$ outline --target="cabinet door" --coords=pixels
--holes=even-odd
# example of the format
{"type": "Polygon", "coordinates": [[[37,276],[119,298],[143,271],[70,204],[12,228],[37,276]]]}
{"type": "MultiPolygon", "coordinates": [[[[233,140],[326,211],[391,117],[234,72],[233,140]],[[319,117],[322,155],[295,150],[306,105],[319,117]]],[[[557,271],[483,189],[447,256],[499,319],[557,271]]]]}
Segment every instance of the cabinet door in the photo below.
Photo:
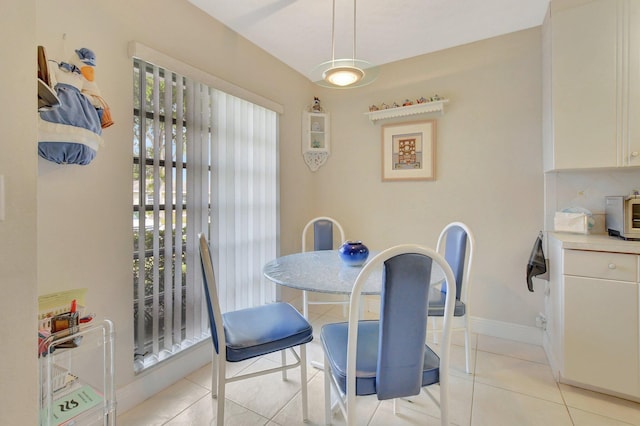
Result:
{"type": "Polygon", "coordinates": [[[564,321],[564,377],[569,380],[629,395],[640,396],[639,353],[638,283],[569,276],[565,276],[564,321]]]}
{"type": "Polygon", "coordinates": [[[628,133],[625,135],[626,139],[626,151],[624,154],[627,160],[629,166],[640,166],[640,2],[633,0],[628,3],[628,18],[625,22],[626,28],[629,34],[629,57],[628,85],[627,97],[625,100],[628,104],[628,114],[622,117],[628,124],[628,133]]]}
{"type": "Polygon", "coordinates": [[[617,146],[618,141],[617,126],[618,65],[620,60],[617,55],[618,27],[618,1],[600,0],[551,13],[552,72],[553,148],[553,168],[558,169],[609,167],[621,166],[617,146]]]}

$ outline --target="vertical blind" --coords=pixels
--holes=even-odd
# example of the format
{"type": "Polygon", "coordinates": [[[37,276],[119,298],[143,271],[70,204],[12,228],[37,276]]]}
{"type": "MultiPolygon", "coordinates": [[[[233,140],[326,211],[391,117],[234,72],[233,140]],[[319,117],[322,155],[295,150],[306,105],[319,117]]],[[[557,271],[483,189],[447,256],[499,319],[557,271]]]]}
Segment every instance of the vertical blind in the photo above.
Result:
{"type": "Polygon", "coordinates": [[[134,112],[134,299],[136,372],[209,337],[207,312],[203,295],[197,233],[204,232],[210,243],[222,310],[227,311],[274,302],[276,297],[275,286],[262,276],[262,265],[276,256],[277,244],[278,202],[277,185],[278,113],[179,74],[134,58],[135,99],[134,112]]]}
{"type": "Polygon", "coordinates": [[[216,159],[215,164],[216,173],[212,174],[211,190],[211,223],[209,239],[214,256],[214,267],[218,274],[219,296],[222,310],[237,309],[276,301],[275,286],[262,276],[262,265],[277,256],[277,113],[219,91],[214,91],[213,139],[212,156],[216,159]]]}

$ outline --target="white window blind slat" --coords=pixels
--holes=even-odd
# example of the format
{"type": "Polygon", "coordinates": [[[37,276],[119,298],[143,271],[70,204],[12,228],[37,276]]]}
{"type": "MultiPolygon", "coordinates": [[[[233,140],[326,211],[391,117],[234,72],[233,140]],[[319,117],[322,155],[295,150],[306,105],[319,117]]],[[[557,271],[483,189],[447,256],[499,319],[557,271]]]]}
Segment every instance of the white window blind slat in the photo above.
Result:
{"type": "Polygon", "coordinates": [[[175,235],[174,244],[175,248],[174,275],[174,305],[181,309],[175,308],[173,318],[173,333],[177,344],[182,343],[182,330],[183,322],[182,318],[183,292],[182,258],[183,254],[183,227],[185,224],[183,220],[183,203],[186,198],[184,187],[184,141],[183,125],[184,119],[184,78],[180,75],[176,73],[176,136],[174,145],[176,166],[175,171],[175,190],[176,194],[175,227],[175,235]]]}
{"type": "MultiPolygon", "coordinates": [[[[159,235],[160,219],[159,209],[160,195],[160,175],[159,171],[160,149],[162,142],[160,127],[160,107],[159,100],[160,84],[159,69],[155,68],[153,74],[153,94],[152,98],[153,116],[153,222],[153,255],[154,259],[158,259],[160,255],[159,235]]],[[[153,353],[159,353],[159,330],[160,308],[160,290],[159,285],[160,267],[159,262],[153,262],[153,284],[152,301],[153,323],[152,327],[153,345],[153,353]]]]}
{"type": "MultiPolygon", "coordinates": [[[[249,214],[247,207],[247,200],[250,189],[247,179],[247,170],[250,159],[248,155],[247,136],[249,125],[243,127],[237,132],[236,139],[237,154],[234,159],[236,174],[236,189],[235,193],[236,197],[235,201],[237,222],[236,223],[236,234],[237,238],[236,251],[235,257],[239,260],[236,264],[237,290],[237,302],[243,307],[251,306],[251,290],[247,275],[245,261],[250,256],[247,235],[249,222],[248,218],[249,214]]],[[[239,116],[243,122],[249,123],[248,111],[244,104],[233,99],[233,103],[235,112],[234,116],[239,116]]]]}
{"type": "MultiPolygon", "coordinates": [[[[173,123],[173,91],[174,87],[173,83],[175,75],[165,70],[165,87],[163,103],[164,116],[172,119],[165,119],[164,126],[164,152],[165,166],[163,170],[164,174],[164,222],[165,226],[164,243],[164,259],[173,259],[173,240],[172,236],[173,224],[173,204],[175,203],[173,179],[173,169],[169,164],[174,160],[173,149],[173,132],[176,127],[173,123]]],[[[164,286],[163,290],[164,298],[164,321],[163,325],[164,333],[164,341],[163,347],[171,352],[173,345],[175,331],[173,327],[173,313],[174,309],[173,300],[173,284],[174,262],[170,262],[169,266],[165,266],[163,280],[164,286]]]]}
{"type": "MultiPolygon", "coordinates": [[[[196,134],[196,119],[197,115],[195,99],[195,87],[196,83],[186,78],[186,112],[185,116],[186,134],[186,140],[187,184],[187,195],[186,199],[187,207],[187,224],[191,224],[196,223],[194,197],[196,191],[195,172],[194,167],[188,166],[196,160],[195,152],[196,134]]],[[[187,245],[186,274],[185,293],[187,306],[193,307],[195,302],[193,289],[196,284],[196,263],[195,252],[196,230],[191,226],[186,227],[187,232],[186,237],[187,245]]],[[[193,329],[194,325],[193,312],[189,310],[185,317],[185,339],[190,342],[193,338],[193,329]]]]}

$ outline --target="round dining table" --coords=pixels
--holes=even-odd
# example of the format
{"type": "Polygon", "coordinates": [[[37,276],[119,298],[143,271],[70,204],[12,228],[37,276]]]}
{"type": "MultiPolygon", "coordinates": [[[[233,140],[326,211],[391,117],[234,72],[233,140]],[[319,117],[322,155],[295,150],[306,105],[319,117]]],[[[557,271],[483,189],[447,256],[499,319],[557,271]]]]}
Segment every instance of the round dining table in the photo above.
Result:
{"type": "MultiPolygon", "coordinates": [[[[263,268],[263,273],[266,278],[277,284],[296,289],[322,293],[345,294],[351,294],[353,286],[363,266],[347,266],[341,261],[337,250],[322,250],[297,253],[279,257],[265,264],[263,268]]],[[[371,295],[380,294],[382,278],[382,265],[371,272],[362,290],[362,295],[371,295]]],[[[431,286],[444,282],[444,272],[434,261],[431,276],[431,286]]],[[[372,259],[378,252],[371,251],[368,260],[372,259]]]]}

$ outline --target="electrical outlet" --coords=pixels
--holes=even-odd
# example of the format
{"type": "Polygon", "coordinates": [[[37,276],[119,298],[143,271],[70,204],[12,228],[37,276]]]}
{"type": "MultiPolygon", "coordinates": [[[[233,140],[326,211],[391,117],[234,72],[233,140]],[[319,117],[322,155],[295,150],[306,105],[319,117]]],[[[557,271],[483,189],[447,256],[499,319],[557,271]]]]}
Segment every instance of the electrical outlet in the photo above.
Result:
{"type": "Polygon", "coordinates": [[[547,319],[545,314],[541,313],[539,313],[536,317],[536,327],[542,329],[542,330],[546,330],[547,319]]]}

